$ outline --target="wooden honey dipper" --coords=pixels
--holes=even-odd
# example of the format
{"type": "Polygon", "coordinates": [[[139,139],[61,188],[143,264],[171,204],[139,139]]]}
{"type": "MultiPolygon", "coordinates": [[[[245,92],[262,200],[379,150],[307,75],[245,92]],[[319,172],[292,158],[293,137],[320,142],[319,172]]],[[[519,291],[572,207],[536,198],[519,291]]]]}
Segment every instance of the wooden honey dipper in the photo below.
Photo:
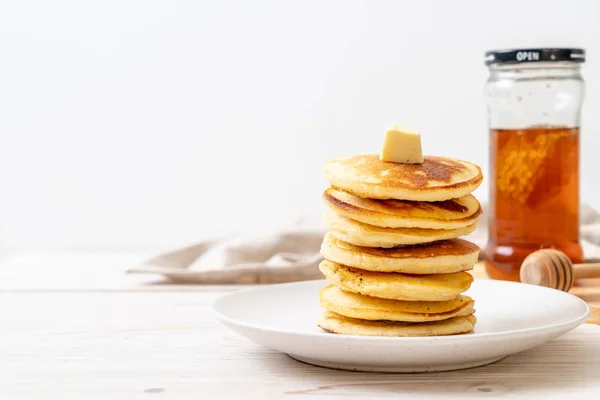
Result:
{"type": "Polygon", "coordinates": [[[553,249],[544,249],[533,252],[525,258],[521,266],[520,273],[520,282],[553,288],[564,291],[569,291],[575,280],[586,278],[595,278],[600,277],[600,263],[578,264],[573,264],[567,255],[560,251],[553,249]]]}

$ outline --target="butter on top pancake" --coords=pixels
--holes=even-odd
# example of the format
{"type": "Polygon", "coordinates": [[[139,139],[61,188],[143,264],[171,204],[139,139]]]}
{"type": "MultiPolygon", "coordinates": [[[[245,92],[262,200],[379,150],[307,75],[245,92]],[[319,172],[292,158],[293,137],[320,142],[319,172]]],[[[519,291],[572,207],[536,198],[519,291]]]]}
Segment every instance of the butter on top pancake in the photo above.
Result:
{"type": "Polygon", "coordinates": [[[345,335],[368,336],[405,337],[436,336],[452,335],[468,333],[473,330],[477,320],[475,316],[471,315],[454,317],[446,320],[421,323],[415,323],[384,321],[369,321],[346,317],[330,311],[326,311],[319,316],[318,320],[318,324],[322,329],[332,333],[345,335]]]}
{"type": "Polygon", "coordinates": [[[368,224],[381,227],[402,228],[451,229],[465,227],[475,222],[482,212],[480,205],[474,196],[468,195],[455,199],[433,202],[394,200],[367,199],[333,188],[329,188],[324,192],[323,197],[324,203],[340,215],[368,224]]]}
{"type": "Polygon", "coordinates": [[[466,161],[443,157],[425,156],[422,164],[397,163],[381,161],[378,155],[358,155],[358,156],[334,158],[326,162],[323,171],[326,179],[332,186],[365,198],[410,200],[410,201],[436,201],[447,200],[464,196],[474,191],[481,183],[483,179],[481,169],[476,165],[466,161]]]}
{"type": "Polygon", "coordinates": [[[431,275],[410,275],[395,273],[385,273],[362,270],[346,266],[326,260],[319,264],[319,269],[330,283],[346,291],[379,298],[410,301],[450,301],[469,289],[474,279],[471,274],[465,272],[431,275]]]}
{"type": "Polygon", "coordinates": [[[470,315],[474,313],[474,301],[470,297],[461,295],[452,300],[439,302],[417,301],[402,301],[377,298],[344,291],[331,285],[320,290],[319,294],[320,306],[327,310],[348,317],[366,320],[376,320],[418,322],[425,322],[443,320],[458,316],[470,315]]]}
{"type": "Polygon", "coordinates": [[[410,228],[387,228],[370,225],[341,216],[329,208],[324,215],[325,221],[334,236],[339,239],[358,246],[389,248],[404,245],[409,245],[429,243],[441,240],[456,238],[470,233],[474,231],[476,227],[475,223],[460,228],[452,229],[432,229],[410,228]]]}
{"type": "Polygon", "coordinates": [[[395,272],[411,274],[434,274],[451,273],[470,270],[477,261],[480,250],[478,246],[468,241],[461,239],[453,239],[441,241],[425,246],[411,246],[387,249],[356,246],[338,239],[332,233],[327,233],[322,243],[320,253],[326,259],[344,265],[370,271],[381,272],[395,272]]]}

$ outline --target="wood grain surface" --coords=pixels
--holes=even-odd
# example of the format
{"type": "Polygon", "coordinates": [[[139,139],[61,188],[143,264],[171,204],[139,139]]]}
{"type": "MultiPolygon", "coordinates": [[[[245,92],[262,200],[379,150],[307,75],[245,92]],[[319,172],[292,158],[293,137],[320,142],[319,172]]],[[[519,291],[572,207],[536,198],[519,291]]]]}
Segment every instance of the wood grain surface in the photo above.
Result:
{"type": "Polygon", "coordinates": [[[427,374],[384,374],[344,372],[310,366],[248,341],[220,325],[210,315],[210,305],[220,295],[246,286],[205,286],[171,285],[155,277],[127,276],[123,271],[135,259],[117,255],[100,258],[79,256],[64,259],[38,256],[25,260],[3,260],[0,269],[0,399],[200,399],[386,399],[454,399],[499,397],[509,399],[547,399],[551,398],[596,399],[600,396],[600,326],[586,324],[543,346],[502,360],[494,364],[468,370],[427,374]]]}
{"type": "Polygon", "coordinates": [[[10,293],[0,295],[3,318],[0,341],[0,398],[50,398],[50,394],[62,399],[89,398],[138,399],[154,393],[178,399],[244,398],[249,399],[283,398],[372,399],[397,397],[415,399],[443,398],[458,399],[470,394],[505,396],[509,398],[539,398],[559,394],[578,396],[600,394],[600,327],[586,324],[553,342],[485,367],[445,373],[402,375],[341,372],[302,364],[276,352],[251,343],[216,323],[209,313],[210,303],[225,291],[199,289],[195,291],[175,292],[80,292],[10,293]]]}

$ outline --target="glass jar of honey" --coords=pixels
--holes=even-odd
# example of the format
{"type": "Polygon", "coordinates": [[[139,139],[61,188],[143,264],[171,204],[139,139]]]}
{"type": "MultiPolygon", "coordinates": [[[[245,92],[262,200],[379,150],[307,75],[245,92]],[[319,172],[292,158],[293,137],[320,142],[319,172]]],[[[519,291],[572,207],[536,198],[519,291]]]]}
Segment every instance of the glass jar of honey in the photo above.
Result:
{"type": "Polygon", "coordinates": [[[575,264],[583,261],[582,249],[579,243],[579,148],[580,116],[584,93],[584,84],[579,67],[586,57],[583,49],[550,48],[491,51],[485,54],[490,74],[485,86],[485,93],[488,112],[490,164],[488,179],[490,188],[488,242],[483,251],[487,271],[491,278],[518,281],[521,263],[528,254],[541,248],[555,248],[567,254],[575,264]]]}

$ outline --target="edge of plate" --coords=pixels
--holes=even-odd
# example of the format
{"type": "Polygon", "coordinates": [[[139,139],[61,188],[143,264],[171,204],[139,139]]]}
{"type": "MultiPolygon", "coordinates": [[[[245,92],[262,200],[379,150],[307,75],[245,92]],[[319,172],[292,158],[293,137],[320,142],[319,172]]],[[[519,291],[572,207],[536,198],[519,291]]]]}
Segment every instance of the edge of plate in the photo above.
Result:
{"type": "MultiPolygon", "coordinates": [[[[274,328],[266,328],[256,324],[242,322],[224,315],[216,310],[217,303],[228,297],[241,293],[245,293],[283,285],[298,285],[316,282],[327,282],[321,278],[316,280],[311,280],[273,284],[255,288],[241,289],[232,293],[223,294],[212,302],[211,307],[211,313],[214,318],[225,325],[231,325],[259,331],[270,331],[288,335],[297,336],[312,337],[326,340],[335,338],[339,339],[339,335],[333,335],[324,333],[302,332],[302,333],[274,328]]],[[[547,325],[531,328],[525,328],[500,332],[480,333],[473,333],[467,334],[473,340],[479,340],[500,339],[520,334],[539,333],[546,331],[559,330],[562,328],[568,328],[567,331],[571,330],[584,323],[590,315],[591,311],[590,306],[582,299],[569,293],[563,292],[565,294],[577,298],[585,307],[585,311],[582,315],[559,324],[551,325],[547,325]]],[[[344,335],[344,338],[360,341],[379,342],[386,343],[393,340],[412,341],[432,340],[446,342],[450,344],[455,341],[463,341],[465,334],[461,335],[433,336],[411,337],[385,337],[350,335],[344,335]]],[[[542,289],[553,290],[553,289],[532,285],[524,284],[542,289]]],[[[513,283],[515,282],[493,281],[499,283],[513,283]]],[[[479,281],[485,282],[490,280],[475,279],[479,281]]]]}

